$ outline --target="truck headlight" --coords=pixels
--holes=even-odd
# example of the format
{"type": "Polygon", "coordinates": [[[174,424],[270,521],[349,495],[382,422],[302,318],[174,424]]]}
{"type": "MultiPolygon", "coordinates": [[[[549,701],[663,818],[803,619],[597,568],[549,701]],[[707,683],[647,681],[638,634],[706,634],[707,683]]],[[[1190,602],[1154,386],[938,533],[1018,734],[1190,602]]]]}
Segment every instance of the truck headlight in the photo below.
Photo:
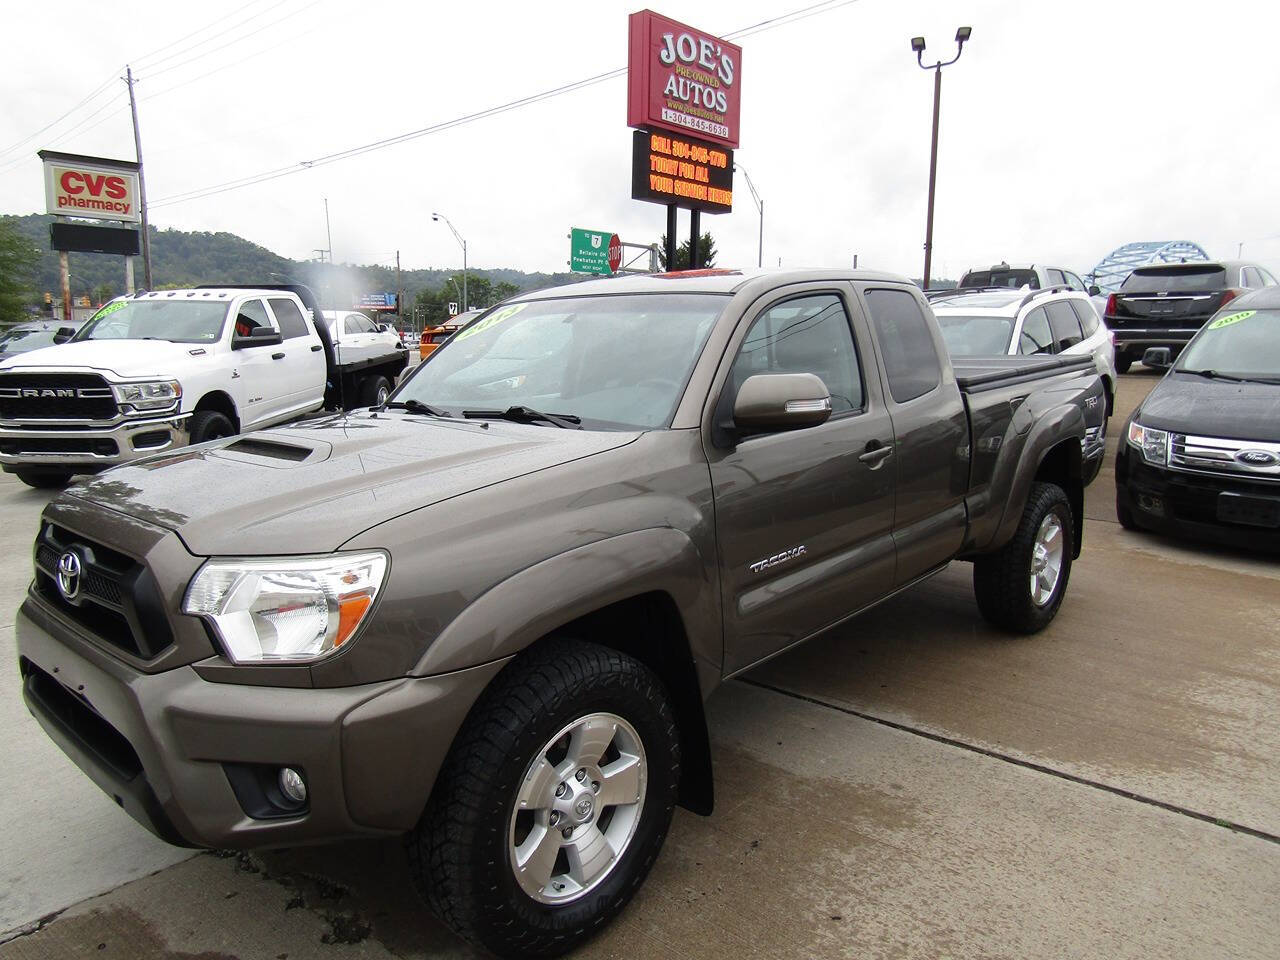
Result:
{"type": "Polygon", "coordinates": [[[135,411],[147,411],[168,408],[178,401],[182,394],[181,384],[177,380],[129,383],[113,385],[113,390],[118,403],[131,406],[135,411]]]}
{"type": "Polygon", "coordinates": [[[1166,431],[1145,427],[1135,420],[1129,423],[1128,434],[1128,441],[1130,445],[1140,450],[1145,461],[1155,465],[1166,466],[1168,462],[1168,435],[1166,431]]]}
{"type": "Polygon", "coordinates": [[[189,585],[183,605],[184,613],[205,618],[223,644],[229,657],[237,663],[296,662],[319,659],[339,648],[355,634],[375,601],[387,568],[388,557],[379,551],[322,556],[207,561],[189,585]]]}

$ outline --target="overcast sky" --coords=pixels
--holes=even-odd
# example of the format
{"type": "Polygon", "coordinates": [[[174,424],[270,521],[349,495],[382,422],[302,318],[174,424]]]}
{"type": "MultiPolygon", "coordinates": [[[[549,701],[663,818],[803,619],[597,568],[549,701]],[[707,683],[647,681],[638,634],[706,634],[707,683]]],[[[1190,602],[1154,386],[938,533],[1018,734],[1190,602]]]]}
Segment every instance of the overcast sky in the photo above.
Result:
{"type": "MultiPolygon", "coordinates": [[[[403,3],[386,0],[212,0],[204,3],[66,1],[58,4],[10,4],[5,14],[6,52],[0,95],[0,213],[44,212],[39,148],[134,159],[125,84],[112,79],[134,64],[153,225],[235,233],[289,257],[309,258],[326,245],[323,198],[329,199],[334,257],[340,262],[393,264],[397,248],[406,267],[460,266],[460,249],[432,211],[445,213],[468,240],[471,266],[564,270],[570,226],[617,231],[625,241],[652,243],[665,229],[664,207],[630,200],[630,147],[623,76],[358,157],[205,198],[165,204],[166,198],[294,164],[462,116],[626,66],[627,16],[640,2],[403,3]],[[96,96],[41,133],[105,82],[96,96]]],[[[956,277],[968,265],[1033,260],[1086,271],[1112,248],[1134,240],[1191,239],[1219,258],[1243,253],[1280,271],[1280,181],[1274,166],[1280,132],[1270,120],[1280,80],[1273,56],[1280,6],[1257,2],[855,0],[743,38],[741,146],[737,153],[765,200],[764,255],[766,266],[859,265],[919,276],[922,267],[932,83],[909,49],[913,34],[927,37],[926,60],[952,56],[956,26],[973,26],[960,62],[944,70],[934,275],[956,277]]],[[[816,0],[665,0],[657,12],[721,35],[810,6],[816,0]]],[[[702,218],[717,240],[720,266],[755,265],[758,216],[740,176],[732,214],[702,218]]]]}

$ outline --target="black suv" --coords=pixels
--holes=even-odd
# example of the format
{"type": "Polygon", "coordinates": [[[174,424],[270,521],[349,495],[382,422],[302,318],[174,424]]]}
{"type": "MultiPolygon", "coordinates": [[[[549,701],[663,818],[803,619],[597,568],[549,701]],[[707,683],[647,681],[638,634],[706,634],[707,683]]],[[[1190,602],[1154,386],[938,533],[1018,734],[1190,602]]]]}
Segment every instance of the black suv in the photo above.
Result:
{"type": "Polygon", "coordinates": [[[1105,322],[1114,335],[1116,370],[1123,374],[1150,347],[1168,347],[1174,358],[1216,310],[1247,290],[1276,285],[1277,281],[1266,269],[1255,263],[1239,261],[1198,261],[1194,262],[1161,264],[1137,268],[1126,278],[1119,291],[1109,296],[1105,308],[1105,322]]]}

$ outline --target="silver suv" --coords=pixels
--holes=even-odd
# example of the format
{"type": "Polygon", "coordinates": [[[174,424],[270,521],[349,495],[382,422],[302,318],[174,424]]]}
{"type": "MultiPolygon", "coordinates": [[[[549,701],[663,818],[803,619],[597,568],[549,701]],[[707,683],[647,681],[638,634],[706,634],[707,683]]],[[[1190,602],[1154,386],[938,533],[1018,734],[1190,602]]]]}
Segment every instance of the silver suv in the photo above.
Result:
{"type": "Polygon", "coordinates": [[[1113,338],[1087,294],[1062,286],[1041,290],[986,290],[931,293],[930,300],[952,357],[1004,355],[1068,354],[1073,355],[1091,354],[1107,393],[1108,416],[1113,409],[1116,378],[1113,338]]]}
{"type": "Polygon", "coordinates": [[[1064,268],[1032,263],[1026,264],[1012,264],[1002,262],[989,267],[969,269],[962,277],[958,285],[958,289],[979,289],[993,287],[1015,288],[1027,287],[1034,290],[1065,286],[1073,290],[1096,295],[1100,292],[1096,287],[1088,288],[1077,274],[1064,268]]]}

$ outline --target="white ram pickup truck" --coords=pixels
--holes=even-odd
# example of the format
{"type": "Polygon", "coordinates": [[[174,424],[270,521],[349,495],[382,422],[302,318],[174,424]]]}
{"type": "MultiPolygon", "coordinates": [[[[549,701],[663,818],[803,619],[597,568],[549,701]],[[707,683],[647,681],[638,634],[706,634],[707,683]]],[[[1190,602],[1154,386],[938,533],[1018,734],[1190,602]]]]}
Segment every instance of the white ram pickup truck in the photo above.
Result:
{"type": "Polygon", "coordinates": [[[0,468],[33,487],[53,488],[65,485],[74,474],[93,473],[147,455],[278,424],[324,408],[370,406],[382,400],[406,364],[406,350],[388,346],[384,352],[369,351],[343,364],[335,354],[332,340],[313,296],[305,286],[226,286],[150,292],[118,298],[105,305],[68,342],[22,354],[0,364],[0,468]]]}

